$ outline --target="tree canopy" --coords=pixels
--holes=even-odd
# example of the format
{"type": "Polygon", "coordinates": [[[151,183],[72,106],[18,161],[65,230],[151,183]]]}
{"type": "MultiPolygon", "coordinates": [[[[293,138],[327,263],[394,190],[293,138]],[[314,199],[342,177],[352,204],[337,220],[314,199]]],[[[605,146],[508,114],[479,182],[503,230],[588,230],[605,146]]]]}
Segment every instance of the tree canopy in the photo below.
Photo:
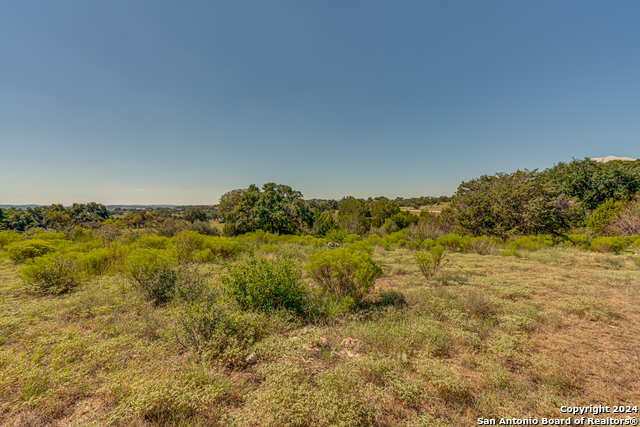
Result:
{"type": "Polygon", "coordinates": [[[575,197],[582,202],[585,209],[594,210],[608,199],[619,201],[632,198],[640,189],[640,160],[634,161],[611,161],[604,163],[586,158],[582,160],[575,159],[569,163],[560,162],[552,168],[548,169],[544,173],[558,188],[562,193],[569,197],[575,197]]]}
{"type": "Polygon", "coordinates": [[[183,218],[192,224],[196,221],[206,221],[207,217],[206,213],[199,207],[190,206],[183,212],[183,218]]]}
{"type": "Polygon", "coordinates": [[[479,178],[461,184],[454,195],[451,207],[452,207],[457,224],[475,235],[497,235],[503,237],[512,234],[557,234],[567,231],[579,217],[579,203],[563,194],[550,182],[535,171],[518,171],[514,173],[498,173],[492,176],[484,175],[479,178]]]}
{"type": "Polygon", "coordinates": [[[302,193],[293,189],[289,186],[272,183],[265,183],[261,190],[255,184],[244,190],[234,190],[236,195],[242,194],[241,198],[231,211],[225,210],[225,233],[231,235],[242,234],[260,229],[275,234],[294,234],[312,226],[313,222],[313,214],[302,198],[302,193]]]}

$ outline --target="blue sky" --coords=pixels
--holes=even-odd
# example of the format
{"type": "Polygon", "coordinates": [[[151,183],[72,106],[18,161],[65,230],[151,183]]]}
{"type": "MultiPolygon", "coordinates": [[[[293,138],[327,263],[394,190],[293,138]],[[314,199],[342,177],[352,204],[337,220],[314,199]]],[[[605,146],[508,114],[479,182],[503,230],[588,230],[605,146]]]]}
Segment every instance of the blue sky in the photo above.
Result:
{"type": "Polygon", "coordinates": [[[484,174],[549,167],[562,160],[611,155],[640,158],[640,2],[634,1],[358,1],[107,1],[8,0],[0,3],[0,198],[2,204],[97,202],[107,204],[215,204],[224,192],[270,181],[293,186],[308,198],[451,195],[460,183],[484,174]]]}

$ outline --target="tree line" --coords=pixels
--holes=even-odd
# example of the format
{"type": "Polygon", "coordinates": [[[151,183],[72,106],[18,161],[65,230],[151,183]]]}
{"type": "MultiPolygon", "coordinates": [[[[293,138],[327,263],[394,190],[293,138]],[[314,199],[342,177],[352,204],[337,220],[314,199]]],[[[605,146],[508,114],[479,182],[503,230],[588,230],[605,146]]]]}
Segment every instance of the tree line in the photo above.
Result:
{"type": "MultiPolygon", "coordinates": [[[[273,183],[232,190],[222,195],[216,210],[193,206],[180,209],[180,215],[167,208],[149,209],[125,213],[118,218],[119,224],[132,228],[155,228],[161,230],[160,234],[171,236],[186,228],[206,234],[220,233],[208,225],[209,220],[218,219],[224,224],[223,233],[229,237],[260,230],[274,234],[309,234],[322,237],[342,230],[363,236],[369,234],[388,234],[412,227],[419,230],[425,229],[437,234],[453,231],[466,234],[499,236],[537,234],[560,234],[568,232],[571,228],[588,226],[596,234],[616,234],[640,233],[639,204],[637,195],[640,190],[640,161],[613,161],[602,163],[586,158],[556,165],[541,172],[527,170],[483,176],[461,183],[453,197],[398,199],[379,197],[364,199],[348,196],[338,200],[305,200],[301,192],[287,185],[273,183]],[[445,202],[448,207],[437,215],[424,210],[417,215],[400,208],[407,206],[418,207],[445,202]]],[[[92,202],[68,207],[57,205],[19,209],[0,210],[0,228],[19,231],[40,227],[60,230],[72,227],[92,228],[106,221],[115,221],[104,205],[92,202]]]]}

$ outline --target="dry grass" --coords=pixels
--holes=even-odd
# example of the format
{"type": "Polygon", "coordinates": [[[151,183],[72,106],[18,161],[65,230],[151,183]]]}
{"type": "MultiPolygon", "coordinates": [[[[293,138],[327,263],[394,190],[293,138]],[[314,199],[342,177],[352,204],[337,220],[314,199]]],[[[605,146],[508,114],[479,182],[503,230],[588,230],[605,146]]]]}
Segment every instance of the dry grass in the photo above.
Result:
{"type": "MultiPolygon", "coordinates": [[[[119,276],[105,277],[86,284],[73,293],[57,296],[38,296],[27,293],[17,275],[17,267],[0,255],[0,423],[13,426],[326,426],[472,426],[478,417],[561,417],[560,406],[640,404],[640,270],[622,255],[590,254],[574,248],[547,248],[519,258],[452,253],[447,267],[428,282],[421,275],[408,249],[376,249],[374,256],[386,274],[375,283],[378,292],[400,291],[409,305],[362,311],[311,326],[286,320],[250,349],[259,358],[256,364],[228,366],[202,352],[193,352],[180,347],[175,339],[176,304],[157,308],[146,302],[119,276]]],[[[214,263],[201,269],[215,281],[222,267],[214,263]]]]}

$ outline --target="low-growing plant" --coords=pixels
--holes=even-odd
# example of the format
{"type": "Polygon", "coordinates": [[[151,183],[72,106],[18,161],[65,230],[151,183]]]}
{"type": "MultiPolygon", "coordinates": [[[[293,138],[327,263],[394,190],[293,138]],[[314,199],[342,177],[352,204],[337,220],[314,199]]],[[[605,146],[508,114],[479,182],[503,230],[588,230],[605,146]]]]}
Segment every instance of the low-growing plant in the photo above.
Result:
{"type": "Polygon", "coordinates": [[[28,260],[22,269],[20,275],[23,281],[29,285],[33,291],[54,294],[60,294],[68,291],[78,286],[82,281],[82,273],[80,265],[72,257],[55,255],[49,255],[28,260]]]}
{"type": "Polygon", "coordinates": [[[21,240],[21,234],[14,231],[4,231],[0,232],[0,250],[4,249],[4,247],[12,243],[17,242],[21,240]]]}
{"type": "Polygon", "coordinates": [[[366,252],[362,252],[347,248],[339,248],[309,255],[309,262],[306,267],[307,273],[328,293],[342,297],[348,296],[359,302],[372,287],[376,278],[382,276],[382,270],[366,252]]]}
{"type": "Polygon", "coordinates": [[[414,258],[420,270],[426,279],[430,279],[450,261],[445,257],[444,246],[440,245],[436,245],[427,252],[417,252],[414,254],[414,258]]]}
{"type": "Polygon", "coordinates": [[[17,262],[21,262],[56,251],[56,247],[51,243],[47,241],[38,239],[33,239],[31,240],[23,241],[10,244],[6,248],[10,259],[17,262]]]}
{"type": "Polygon", "coordinates": [[[593,239],[590,243],[589,250],[596,252],[608,252],[619,253],[623,251],[627,243],[624,238],[620,237],[600,237],[593,239]]]}
{"type": "Polygon", "coordinates": [[[291,259],[282,257],[272,260],[261,258],[251,257],[237,266],[228,266],[228,273],[220,278],[221,282],[225,285],[230,296],[239,304],[242,309],[249,309],[266,311],[284,309],[291,310],[300,314],[305,312],[307,290],[301,280],[301,271],[298,265],[291,259]]]}
{"type": "Polygon", "coordinates": [[[571,234],[566,236],[565,244],[566,243],[576,246],[584,246],[588,244],[589,238],[588,236],[579,234],[571,234]]]}
{"type": "Polygon", "coordinates": [[[163,251],[156,249],[138,249],[130,254],[127,258],[125,264],[126,272],[133,282],[135,287],[139,290],[156,305],[165,303],[172,299],[179,279],[179,271],[176,267],[176,262],[163,251]]]}
{"type": "Polygon", "coordinates": [[[443,246],[448,249],[452,251],[463,251],[467,244],[469,243],[470,239],[455,233],[449,233],[437,238],[436,243],[443,246]]]}
{"type": "Polygon", "coordinates": [[[219,358],[232,365],[241,365],[250,346],[261,339],[268,332],[270,323],[265,314],[249,311],[243,311],[231,304],[217,298],[207,302],[185,304],[177,318],[177,338],[179,343],[185,347],[193,349],[201,353],[206,352],[210,358],[219,358]]]}

